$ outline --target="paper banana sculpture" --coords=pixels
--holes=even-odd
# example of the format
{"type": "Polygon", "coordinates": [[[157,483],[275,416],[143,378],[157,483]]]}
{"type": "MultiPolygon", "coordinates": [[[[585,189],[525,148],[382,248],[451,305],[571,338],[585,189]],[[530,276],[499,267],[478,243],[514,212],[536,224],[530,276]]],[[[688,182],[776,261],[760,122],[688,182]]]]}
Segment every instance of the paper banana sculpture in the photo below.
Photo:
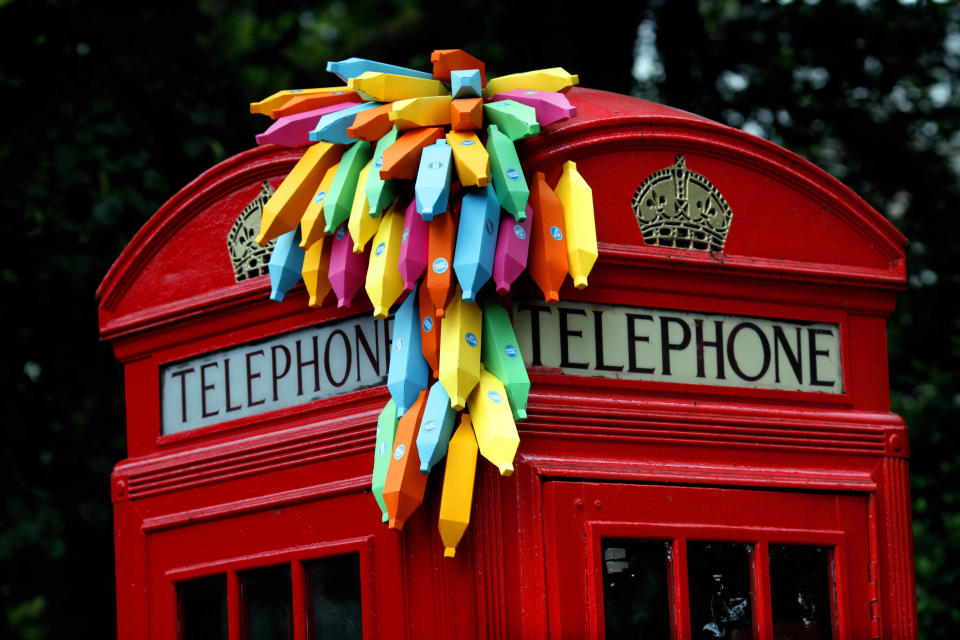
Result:
{"type": "Polygon", "coordinates": [[[269,115],[275,122],[256,138],[258,143],[304,148],[304,154],[264,207],[257,242],[263,246],[277,238],[270,262],[271,298],[280,301],[302,278],[312,307],[321,307],[332,290],[339,307],[351,307],[363,288],[377,318],[386,319],[396,304],[387,387],[391,395],[378,420],[371,489],[386,523],[399,530],[421,503],[430,470],[446,457],[438,525],[446,557],[452,557],[469,524],[478,453],[505,475],[511,475],[520,441],[515,421],[526,419],[530,383],[508,312],[499,300],[525,272],[542,291],[547,302],[556,304],[568,272],[576,288],[583,288],[598,256],[592,191],[572,160],[563,164],[559,181],[552,189],[541,172],[528,173],[522,166],[515,142],[540,134],[543,128],[577,114],[563,92],[579,80],[559,67],[488,78],[484,63],[460,49],[433,51],[429,72],[357,58],[327,62],[327,69],[347,86],[281,91],[250,105],[251,113],[269,115]]]}

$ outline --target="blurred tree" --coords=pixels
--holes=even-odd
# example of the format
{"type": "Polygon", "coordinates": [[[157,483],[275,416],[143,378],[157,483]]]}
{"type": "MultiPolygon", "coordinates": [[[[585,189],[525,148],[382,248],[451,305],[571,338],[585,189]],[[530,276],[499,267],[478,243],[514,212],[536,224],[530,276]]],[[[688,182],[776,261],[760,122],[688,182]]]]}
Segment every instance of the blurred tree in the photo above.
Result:
{"type": "Polygon", "coordinates": [[[249,146],[265,122],[248,114],[245,105],[280,88],[333,84],[324,62],[356,55],[427,69],[433,48],[463,47],[486,61],[491,75],[557,65],[579,74],[586,86],[642,95],[763,135],[811,159],[855,189],[910,236],[910,291],[903,296],[889,334],[895,406],[911,426],[921,624],[930,638],[949,637],[960,625],[960,607],[952,585],[958,571],[960,447],[949,425],[958,421],[958,391],[957,237],[949,232],[949,215],[958,209],[960,20],[957,5],[880,0],[834,2],[653,0],[617,8],[558,0],[547,12],[535,4],[397,0],[311,3],[201,0],[152,6],[72,0],[0,0],[0,172],[8,242],[0,258],[0,279],[7,304],[0,306],[0,324],[7,339],[0,377],[3,445],[0,449],[0,564],[0,637],[115,636],[109,471],[123,456],[122,377],[110,351],[97,344],[93,290],[123,246],[165,199],[207,167],[249,146]]]}

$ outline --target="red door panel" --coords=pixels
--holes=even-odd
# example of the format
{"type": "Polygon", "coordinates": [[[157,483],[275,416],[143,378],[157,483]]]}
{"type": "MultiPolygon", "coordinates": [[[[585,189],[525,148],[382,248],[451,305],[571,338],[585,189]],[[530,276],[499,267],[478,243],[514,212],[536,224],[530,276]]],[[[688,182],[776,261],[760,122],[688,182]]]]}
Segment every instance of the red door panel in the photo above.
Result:
{"type": "Polygon", "coordinates": [[[551,481],[544,485],[544,501],[550,638],[618,638],[633,625],[642,625],[647,637],[657,636],[680,640],[703,638],[785,638],[871,638],[868,579],[869,555],[865,500],[864,496],[716,488],[551,481]],[[632,581],[629,586],[617,587],[624,580],[632,581]]]}

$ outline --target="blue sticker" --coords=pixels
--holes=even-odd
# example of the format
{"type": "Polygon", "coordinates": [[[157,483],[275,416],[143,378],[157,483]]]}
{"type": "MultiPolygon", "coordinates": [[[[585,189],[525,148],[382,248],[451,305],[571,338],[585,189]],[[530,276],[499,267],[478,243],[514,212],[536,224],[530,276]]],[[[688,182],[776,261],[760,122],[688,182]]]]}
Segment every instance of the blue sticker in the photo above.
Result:
{"type": "Polygon", "coordinates": [[[489,391],[488,394],[489,399],[495,403],[501,403],[502,399],[501,395],[495,391],[489,391]]]}
{"type": "Polygon", "coordinates": [[[321,191],[316,194],[314,199],[313,201],[314,203],[318,203],[322,202],[327,194],[327,192],[325,191],[321,191]]]}
{"type": "Polygon", "coordinates": [[[476,347],[479,341],[475,334],[468,332],[465,336],[465,340],[468,345],[472,347],[476,347]]]}
{"type": "Polygon", "coordinates": [[[432,330],[433,324],[432,317],[428,316],[424,318],[422,326],[424,332],[428,333],[432,330]]]}
{"type": "Polygon", "coordinates": [[[341,240],[344,236],[346,230],[344,226],[341,226],[337,229],[336,234],[336,239],[341,240]]]}
{"type": "Polygon", "coordinates": [[[303,91],[304,90],[298,89],[292,89],[294,90],[290,90],[289,93],[299,93],[303,91]]]}
{"type": "Polygon", "coordinates": [[[518,180],[521,174],[518,170],[511,168],[506,171],[506,176],[512,180],[518,180]]]}
{"type": "Polygon", "coordinates": [[[517,348],[513,345],[509,344],[505,346],[505,352],[508,357],[512,358],[516,358],[518,354],[517,348]]]}
{"type": "Polygon", "coordinates": [[[401,245],[407,241],[409,234],[409,229],[407,228],[403,230],[401,241],[401,245]]]}
{"type": "Polygon", "coordinates": [[[535,91],[534,91],[530,90],[532,91],[525,91],[523,95],[533,95],[539,92],[535,91]]]}
{"type": "Polygon", "coordinates": [[[487,234],[489,235],[493,235],[494,231],[494,224],[492,220],[492,219],[487,218],[485,222],[485,229],[487,234]]]}
{"type": "Polygon", "coordinates": [[[377,449],[377,455],[378,457],[382,457],[387,452],[386,448],[387,444],[386,442],[381,442],[377,449]]]}
{"type": "Polygon", "coordinates": [[[443,162],[439,161],[435,161],[430,163],[427,165],[428,168],[433,170],[442,169],[444,166],[443,162]]]}
{"type": "Polygon", "coordinates": [[[385,248],[385,242],[380,242],[377,246],[375,250],[375,256],[379,256],[384,252],[385,248]]]}
{"type": "Polygon", "coordinates": [[[382,154],[376,159],[375,163],[375,167],[380,168],[384,167],[383,166],[383,156],[382,154]]]}
{"type": "Polygon", "coordinates": [[[448,270],[449,266],[448,261],[444,258],[441,257],[436,259],[433,263],[432,268],[435,273],[439,274],[443,274],[448,270]]]}
{"type": "Polygon", "coordinates": [[[399,444],[396,448],[394,452],[394,460],[400,460],[403,458],[405,451],[405,444],[399,444]]]}
{"type": "Polygon", "coordinates": [[[465,140],[460,143],[462,147],[463,146],[471,146],[475,144],[475,140],[465,140]]]}
{"type": "Polygon", "coordinates": [[[553,238],[558,241],[562,240],[563,236],[561,229],[557,226],[553,225],[550,230],[550,233],[553,238]]]}
{"type": "Polygon", "coordinates": [[[437,420],[429,420],[421,424],[421,430],[428,432],[434,430],[439,426],[437,420]]]}
{"type": "Polygon", "coordinates": [[[382,426],[379,422],[377,424],[376,435],[378,438],[382,430],[382,426]]]}
{"type": "Polygon", "coordinates": [[[517,238],[521,240],[525,240],[527,236],[526,232],[520,224],[516,224],[514,227],[514,232],[517,238]]]}
{"type": "Polygon", "coordinates": [[[400,352],[403,348],[404,344],[403,342],[403,338],[398,338],[394,343],[394,351],[396,352],[400,352]]]}
{"type": "Polygon", "coordinates": [[[340,91],[336,91],[331,93],[333,95],[340,95],[346,92],[340,91]]]}

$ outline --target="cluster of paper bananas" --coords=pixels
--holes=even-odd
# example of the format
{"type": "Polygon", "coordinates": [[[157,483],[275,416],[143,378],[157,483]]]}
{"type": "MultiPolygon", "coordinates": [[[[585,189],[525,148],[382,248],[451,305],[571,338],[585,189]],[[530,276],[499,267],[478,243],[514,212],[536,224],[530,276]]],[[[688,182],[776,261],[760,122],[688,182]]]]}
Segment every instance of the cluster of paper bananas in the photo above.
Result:
{"type": "Polygon", "coordinates": [[[530,384],[507,311],[498,303],[476,299],[491,278],[499,295],[507,294],[516,278],[527,268],[548,302],[556,302],[567,272],[578,289],[584,287],[598,254],[591,191],[570,160],[554,189],[538,171],[528,183],[513,142],[540,133],[540,127],[577,114],[561,91],[578,80],[559,67],[486,79],[485,64],[461,50],[439,50],[432,53],[433,74],[352,57],[326,66],[348,86],[282,91],[251,105],[251,112],[267,114],[277,121],[256,138],[259,143],[308,148],[263,209],[258,244],[277,239],[269,264],[272,298],[279,301],[302,277],[312,306],[320,307],[332,289],[340,307],[348,307],[363,287],[378,318],[387,318],[392,305],[408,291],[394,318],[388,382],[391,399],[379,417],[372,490],[390,527],[400,528],[422,501],[429,470],[447,456],[439,526],[446,554],[451,557],[469,522],[477,451],[509,476],[519,441],[514,420],[524,418],[530,384]]]}

